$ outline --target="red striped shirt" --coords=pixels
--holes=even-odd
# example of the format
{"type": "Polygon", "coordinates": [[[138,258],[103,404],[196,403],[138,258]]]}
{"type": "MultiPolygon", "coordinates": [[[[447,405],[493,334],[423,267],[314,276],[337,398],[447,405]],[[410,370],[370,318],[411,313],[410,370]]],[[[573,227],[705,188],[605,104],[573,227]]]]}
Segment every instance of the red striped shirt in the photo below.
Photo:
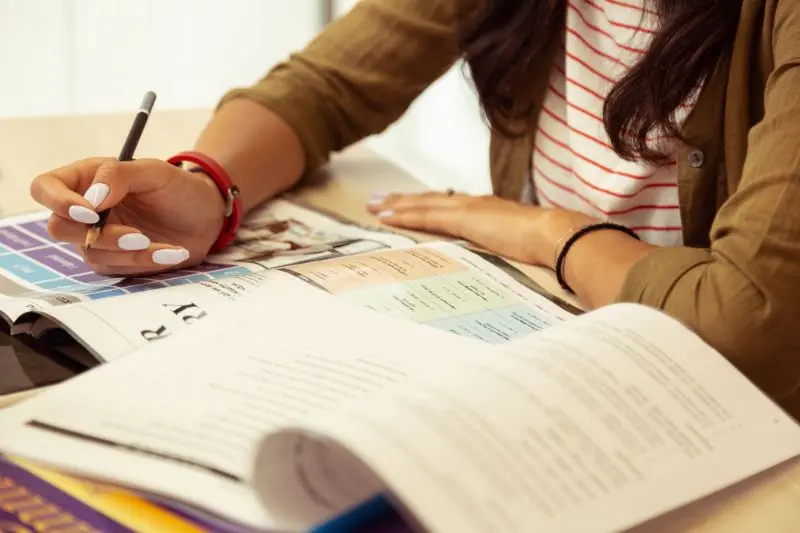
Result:
{"type": "MultiPolygon", "coordinates": [[[[531,175],[536,197],[541,205],[583,212],[594,217],[623,224],[638,232],[643,239],[658,245],[679,245],[682,241],[680,212],[678,204],[677,167],[674,162],[660,165],[622,160],[614,153],[602,122],[604,100],[612,86],[646,51],[657,29],[658,15],[644,8],[644,0],[569,0],[564,46],[552,74],[538,126],[531,175]]],[[[674,151],[676,141],[653,132],[649,140],[674,151]]],[[[678,120],[682,121],[691,109],[691,102],[678,110],[678,120]]]]}

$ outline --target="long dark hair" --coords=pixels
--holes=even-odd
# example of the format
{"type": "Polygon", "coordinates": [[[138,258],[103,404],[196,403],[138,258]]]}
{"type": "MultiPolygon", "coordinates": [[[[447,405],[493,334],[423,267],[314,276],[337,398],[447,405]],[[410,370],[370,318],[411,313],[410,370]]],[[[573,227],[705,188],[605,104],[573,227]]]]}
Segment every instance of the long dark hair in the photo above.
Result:
{"type": "MultiPolygon", "coordinates": [[[[674,113],[711,74],[731,47],[738,23],[741,0],[648,0],[660,16],[661,24],[648,52],[612,89],[605,102],[604,123],[614,149],[621,157],[631,160],[660,161],[664,155],[647,143],[648,134],[656,130],[682,140],[679,125],[675,123],[674,113]]],[[[532,103],[526,101],[524,83],[537,58],[549,47],[558,44],[564,30],[568,0],[482,0],[482,6],[469,17],[460,37],[461,47],[471,77],[476,87],[484,114],[491,125],[504,135],[516,137],[525,132],[520,120],[530,115],[532,103]]]]}

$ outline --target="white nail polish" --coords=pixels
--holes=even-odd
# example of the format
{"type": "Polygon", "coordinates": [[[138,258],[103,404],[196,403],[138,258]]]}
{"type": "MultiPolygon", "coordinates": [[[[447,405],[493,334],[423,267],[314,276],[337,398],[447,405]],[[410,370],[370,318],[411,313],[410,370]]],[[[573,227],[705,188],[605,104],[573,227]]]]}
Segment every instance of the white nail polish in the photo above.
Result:
{"type": "Polygon", "coordinates": [[[151,242],[148,237],[140,233],[131,233],[120,236],[118,240],[118,247],[123,250],[130,251],[145,250],[150,246],[151,242]]]}
{"type": "Polygon", "coordinates": [[[160,265],[174,265],[179,264],[185,261],[189,258],[189,254],[188,250],[181,248],[176,249],[161,249],[154,252],[152,258],[153,262],[160,265]]]}
{"type": "Polygon", "coordinates": [[[386,218],[390,217],[394,215],[394,211],[392,210],[385,210],[380,212],[376,215],[380,218],[386,218]]]}
{"type": "Polygon", "coordinates": [[[86,224],[92,224],[96,223],[99,219],[99,215],[95,212],[85,207],[77,205],[74,205],[69,208],[68,212],[70,217],[74,220],[86,224]]]}
{"type": "Polygon", "coordinates": [[[104,201],[110,190],[107,184],[101,183],[95,183],[88,188],[84,195],[84,198],[91,203],[94,208],[96,208],[104,201]]]}
{"type": "Polygon", "coordinates": [[[373,205],[373,206],[382,204],[385,202],[386,198],[385,196],[372,196],[367,202],[368,205],[373,205]]]}

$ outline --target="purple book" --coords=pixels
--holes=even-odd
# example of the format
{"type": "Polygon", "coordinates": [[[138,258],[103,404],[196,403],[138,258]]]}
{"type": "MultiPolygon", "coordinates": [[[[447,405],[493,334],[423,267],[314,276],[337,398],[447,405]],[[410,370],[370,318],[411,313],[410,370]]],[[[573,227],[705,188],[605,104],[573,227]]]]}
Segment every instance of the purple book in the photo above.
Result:
{"type": "Polygon", "coordinates": [[[228,533],[243,529],[212,520],[204,521],[202,517],[174,511],[155,504],[135,494],[115,488],[95,484],[28,465],[23,466],[0,457],[0,532],[28,532],[32,531],[98,533],[129,533],[149,531],[168,531],[178,533],[210,532],[217,533],[228,533]]]}
{"type": "Polygon", "coordinates": [[[70,525],[77,531],[113,533],[132,533],[133,530],[114,520],[107,517],[85,503],[71,496],[29,472],[0,458],[0,531],[19,532],[65,529],[70,525]]]}
{"type": "MultiPolygon", "coordinates": [[[[145,533],[149,532],[192,533],[242,533],[248,530],[238,525],[188,507],[148,498],[125,490],[67,476],[32,465],[16,462],[0,457],[0,532],[27,533],[32,531],[98,533],[145,533]]],[[[380,518],[368,524],[349,523],[349,527],[323,528],[324,531],[355,533],[411,533],[412,531],[396,513],[384,513],[380,518]]]]}

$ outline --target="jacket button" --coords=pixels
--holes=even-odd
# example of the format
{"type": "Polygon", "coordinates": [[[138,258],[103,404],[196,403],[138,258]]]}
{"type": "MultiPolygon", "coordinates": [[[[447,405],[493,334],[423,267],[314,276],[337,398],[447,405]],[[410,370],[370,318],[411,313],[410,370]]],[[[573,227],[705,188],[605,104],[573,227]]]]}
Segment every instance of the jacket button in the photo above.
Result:
{"type": "Polygon", "coordinates": [[[688,160],[690,164],[693,168],[699,168],[703,166],[704,162],[704,154],[701,150],[695,149],[688,154],[688,160]]]}

